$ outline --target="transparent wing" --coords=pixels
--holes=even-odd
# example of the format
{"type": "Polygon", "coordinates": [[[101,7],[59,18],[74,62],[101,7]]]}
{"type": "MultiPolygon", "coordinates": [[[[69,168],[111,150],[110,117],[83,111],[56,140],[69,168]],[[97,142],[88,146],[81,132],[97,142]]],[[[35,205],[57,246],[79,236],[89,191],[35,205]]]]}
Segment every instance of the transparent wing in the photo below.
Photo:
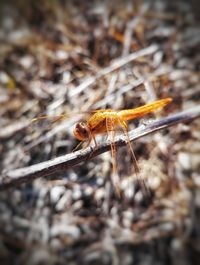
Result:
{"type": "Polygon", "coordinates": [[[54,122],[60,121],[61,120],[68,119],[72,117],[81,116],[85,115],[86,116],[92,115],[99,112],[100,113],[107,111],[113,111],[110,109],[99,109],[95,110],[84,111],[76,112],[66,113],[62,114],[53,116],[49,115],[41,115],[36,117],[31,120],[33,123],[36,122],[44,120],[48,120],[54,122]]]}

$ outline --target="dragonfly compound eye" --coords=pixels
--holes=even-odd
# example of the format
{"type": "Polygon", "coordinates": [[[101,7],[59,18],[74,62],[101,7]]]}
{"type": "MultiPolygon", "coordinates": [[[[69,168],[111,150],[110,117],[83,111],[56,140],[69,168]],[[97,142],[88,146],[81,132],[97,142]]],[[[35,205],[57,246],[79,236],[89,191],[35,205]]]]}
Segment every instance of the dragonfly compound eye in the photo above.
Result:
{"type": "Polygon", "coordinates": [[[86,140],[88,137],[88,132],[87,127],[85,122],[80,122],[76,124],[75,125],[73,131],[74,136],[79,140],[82,141],[86,140]]]}

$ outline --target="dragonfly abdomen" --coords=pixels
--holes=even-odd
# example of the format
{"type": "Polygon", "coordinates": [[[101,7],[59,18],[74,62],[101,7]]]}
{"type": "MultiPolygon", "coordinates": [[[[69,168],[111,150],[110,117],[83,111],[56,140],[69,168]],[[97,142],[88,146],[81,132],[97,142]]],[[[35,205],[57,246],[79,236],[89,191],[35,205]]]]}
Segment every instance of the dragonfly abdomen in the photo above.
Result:
{"type": "Polygon", "coordinates": [[[158,100],[140,107],[133,109],[123,110],[118,112],[118,115],[120,115],[120,117],[126,121],[131,120],[137,118],[139,118],[160,108],[163,107],[172,101],[172,99],[170,98],[166,98],[164,99],[158,100]]]}

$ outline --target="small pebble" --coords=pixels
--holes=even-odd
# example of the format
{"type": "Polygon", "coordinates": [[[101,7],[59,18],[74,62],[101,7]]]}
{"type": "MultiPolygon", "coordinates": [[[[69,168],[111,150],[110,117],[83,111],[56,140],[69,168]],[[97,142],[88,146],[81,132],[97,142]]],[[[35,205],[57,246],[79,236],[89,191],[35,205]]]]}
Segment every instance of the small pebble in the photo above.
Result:
{"type": "Polygon", "coordinates": [[[188,154],[189,153],[181,152],[178,154],[178,160],[180,164],[184,170],[189,170],[191,167],[191,163],[190,158],[188,154]]]}

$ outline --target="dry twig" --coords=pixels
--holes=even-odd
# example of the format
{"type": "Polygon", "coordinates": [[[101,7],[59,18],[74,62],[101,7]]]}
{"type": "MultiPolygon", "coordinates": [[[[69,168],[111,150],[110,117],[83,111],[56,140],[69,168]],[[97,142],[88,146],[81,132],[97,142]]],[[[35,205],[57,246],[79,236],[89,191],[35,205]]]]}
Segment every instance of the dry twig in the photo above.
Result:
{"type": "MultiPolygon", "coordinates": [[[[29,182],[41,177],[45,177],[50,175],[64,171],[84,161],[92,158],[109,150],[110,150],[110,141],[106,141],[98,145],[98,147],[94,149],[92,146],[63,156],[58,157],[52,160],[47,161],[23,168],[5,172],[1,179],[0,190],[13,187],[20,184],[29,182]]],[[[170,116],[153,122],[146,126],[142,126],[129,132],[129,136],[131,141],[135,140],[143,136],[154,132],[171,126],[181,122],[189,122],[196,118],[200,118],[200,107],[198,106],[196,107],[170,116]]],[[[119,147],[127,144],[127,140],[125,136],[118,136],[115,140],[115,144],[119,147]]]]}
{"type": "Polygon", "coordinates": [[[79,94],[83,91],[89,86],[95,83],[99,79],[108,74],[112,72],[137,59],[144,56],[150,55],[158,51],[158,46],[156,45],[152,45],[148,47],[136,52],[130,54],[125,57],[119,59],[114,61],[111,65],[105,68],[100,71],[94,76],[89,77],[84,80],[81,84],[71,91],[69,93],[70,98],[79,94]]]}

